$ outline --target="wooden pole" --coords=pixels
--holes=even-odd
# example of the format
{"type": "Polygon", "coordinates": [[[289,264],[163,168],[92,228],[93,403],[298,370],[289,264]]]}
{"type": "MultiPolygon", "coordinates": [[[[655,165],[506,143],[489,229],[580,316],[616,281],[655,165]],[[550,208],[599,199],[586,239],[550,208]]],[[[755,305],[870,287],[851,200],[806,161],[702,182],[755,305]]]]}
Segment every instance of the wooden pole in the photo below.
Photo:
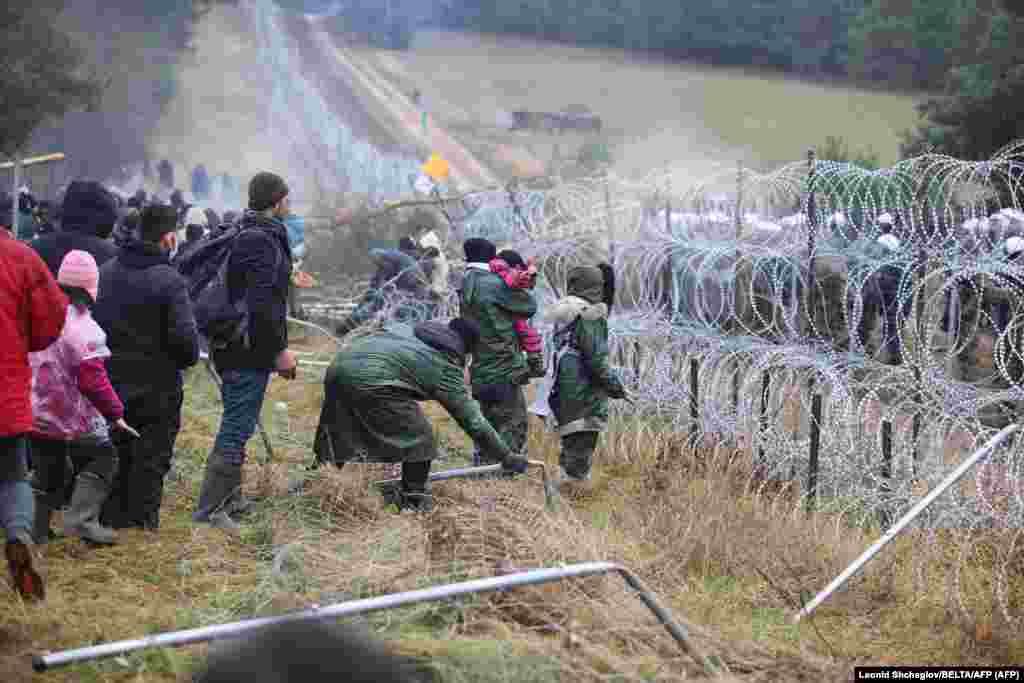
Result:
{"type": "Polygon", "coordinates": [[[690,365],[690,402],[691,424],[691,440],[693,440],[695,448],[698,428],[699,413],[698,392],[699,388],[698,377],[699,364],[697,358],[691,358],[690,365]]]}
{"type": "Polygon", "coordinates": [[[810,512],[814,510],[817,490],[820,448],[820,433],[822,413],[822,398],[820,394],[814,394],[812,398],[812,411],[810,429],[810,445],[808,479],[807,511],[810,512]]]}
{"type": "MultiPolygon", "coordinates": [[[[741,288],[746,289],[746,284],[741,276],[740,264],[741,260],[741,251],[739,245],[742,234],[743,177],[743,168],[741,160],[737,164],[737,198],[735,210],[735,238],[736,242],[735,261],[735,271],[736,275],[734,289],[735,303],[742,301],[741,288]]],[[[734,410],[738,416],[738,409],[740,389],[740,364],[739,356],[737,356],[736,367],[733,377],[732,396],[734,410]]],[[[742,319],[742,314],[737,305],[736,315],[738,324],[742,319]]],[[[741,329],[742,325],[736,324],[736,330],[741,329]]]]}
{"type": "Polygon", "coordinates": [[[881,482],[881,491],[883,495],[883,502],[880,512],[880,522],[883,527],[888,527],[891,522],[890,515],[886,507],[887,501],[885,498],[891,491],[892,465],[892,422],[884,419],[881,424],[882,453],[881,482]]]}
{"type": "Polygon", "coordinates": [[[610,191],[610,167],[606,167],[604,179],[604,195],[606,210],[606,218],[608,241],[609,263],[614,269],[615,265],[615,246],[614,225],[611,212],[610,191]]]}
{"type": "Polygon", "coordinates": [[[758,456],[757,468],[763,466],[766,461],[766,457],[764,445],[764,436],[768,428],[768,414],[770,383],[770,371],[764,370],[762,378],[762,385],[759,427],[761,435],[758,456]]]}
{"type": "Polygon", "coordinates": [[[812,148],[808,153],[808,197],[807,208],[808,230],[808,277],[806,334],[809,338],[815,329],[816,299],[816,283],[815,260],[814,256],[816,245],[817,219],[814,185],[816,177],[816,167],[815,152],[812,148]]]}

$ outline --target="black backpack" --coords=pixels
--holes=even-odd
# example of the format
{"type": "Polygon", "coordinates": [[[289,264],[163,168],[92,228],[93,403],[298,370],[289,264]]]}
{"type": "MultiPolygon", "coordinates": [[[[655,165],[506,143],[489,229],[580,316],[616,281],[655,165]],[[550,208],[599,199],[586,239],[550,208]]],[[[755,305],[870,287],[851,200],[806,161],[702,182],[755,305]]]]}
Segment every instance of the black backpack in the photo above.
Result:
{"type": "MultiPolygon", "coordinates": [[[[224,226],[217,235],[202,241],[176,264],[178,270],[185,277],[199,333],[208,341],[210,350],[222,350],[232,346],[248,347],[249,316],[245,296],[232,299],[228,281],[228,266],[236,240],[246,228],[236,225],[224,226]]],[[[275,249],[278,253],[275,269],[280,265],[280,251],[275,244],[275,249]]]]}

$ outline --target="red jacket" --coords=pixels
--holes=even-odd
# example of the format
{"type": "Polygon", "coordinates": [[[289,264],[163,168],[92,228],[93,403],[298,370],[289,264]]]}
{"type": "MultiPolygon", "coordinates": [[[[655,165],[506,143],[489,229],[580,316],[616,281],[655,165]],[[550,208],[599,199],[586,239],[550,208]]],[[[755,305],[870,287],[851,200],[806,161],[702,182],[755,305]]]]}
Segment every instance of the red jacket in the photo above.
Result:
{"type": "Polygon", "coordinates": [[[45,264],[36,252],[26,245],[14,239],[6,230],[0,229],[0,379],[0,438],[30,433],[33,424],[31,406],[31,372],[27,353],[44,350],[60,337],[65,320],[68,301],[45,264]]]}

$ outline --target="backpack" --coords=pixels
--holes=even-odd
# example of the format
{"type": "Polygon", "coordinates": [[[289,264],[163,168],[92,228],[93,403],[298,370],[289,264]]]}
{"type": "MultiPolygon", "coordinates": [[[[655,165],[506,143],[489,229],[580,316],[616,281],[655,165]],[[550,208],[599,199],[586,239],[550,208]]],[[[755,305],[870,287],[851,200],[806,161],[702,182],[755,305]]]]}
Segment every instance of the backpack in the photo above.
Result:
{"type": "MultiPolygon", "coordinates": [[[[228,267],[236,240],[246,228],[238,225],[223,226],[220,233],[199,243],[194,250],[186,254],[176,266],[186,280],[189,297],[193,303],[195,317],[200,335],[208,340],[210,351],[223,350],[231,346],[249,347],[248,327],[249,319],[245,296],[232,300],[228,279],[228,267]]],[[[281,252],[276,246],[275,270],[280,267],[281,252]]]]}

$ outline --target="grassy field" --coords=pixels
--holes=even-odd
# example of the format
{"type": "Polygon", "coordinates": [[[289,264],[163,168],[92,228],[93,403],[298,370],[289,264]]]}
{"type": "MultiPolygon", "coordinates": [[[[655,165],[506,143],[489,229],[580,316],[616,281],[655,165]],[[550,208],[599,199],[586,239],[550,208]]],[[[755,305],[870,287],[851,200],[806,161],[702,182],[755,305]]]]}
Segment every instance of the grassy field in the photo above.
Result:
{"type": "Polygon", "coordinates": [[[602,117],[605,127],[603,138],[609,143],[618,172],[642,175],[670,164],[699,178],[716,162],[732,167],[741,160],[749,167],[765,170],[803,157],[808,147],[823,143],[829,134],[846,137],[854,149],[872,147],[886,164],[897,160],[899,133],[917,122],[914,97],[855,89],[841,85],[815,84],[773,74],[634,58],[623,51],[559,46],[526,40],[444,32],[420,32],[410,51],[360,51],[375,59],[379,69],[409,93],[419,87],[430,111],[478,155],[488,158],[498,169],[513,165],[519,149],[543,164],[572,155],[588,138],[581,134],[508,133],[495,127],[499,110],[559,111],[569,107],[585,107],[602,117]]]}
{"type": "MultiPolygon", "coordinates": [[[[198,368],[189,374],[184,422],[158,533],[122,532],[120,546],[95,550],[76,540],[58,540],[45,549],[49,596],[42,606],[23,605],[12,592],[0,591],[0,665],[5,681],[186,681],[207,647],[152,651],[39,675],[30,673],[30,654],[269,614],[481,576],[509,567],[526,568],[603,559],[627,563],[670,606],[703,651],[729,666],[734,681],[845,681],[853,664],[1009,664],[1024,658],[1020,626],[1002,619],[992,578],[995,565],[1020,566],[1020,556],[1002,536],[973,537],[969,556],[957,534],[944,535],[941,547],[925,553],[921,538],[911,531],[872,563],[866,574],[821,607],[813,619],[796,627],[785,618],[878,536],[878,529],[854,528],[835,515],[803,516],[784,491],[752,493],[745,455],[718,449],[691,451],[682,438],[636,421],[617,421],[602,443],[592,491],[566,491],[558,513],[547,513],[538,477],[512,482],[448,482],[435,486],[436,510],[428,516],[397,514],[369,491],[369,480],[386,476],[382,467],[354,467],[318,474],[301,497],[285,493],[310,457],[308,442],[316,423],[321,390],[315,371],[295,382],[273,381],[264,417],[274,443],[275,461],[266,465],[258,437],[251,442],[246,474],[246,493],[263,500],[238,539],[191,523],[189,517],[219,417],[218,401],[209,377],[198,368]]],[[[443,681],[675,681],[699,677],[699,671],[614,576],[514,591],[380,613],[361,622],[405,653],[430,659],[443,681]]],[[[465,463],[471,444],[437,406],[428,406],[449,466],[465,463]]],[[[556,440],[536,422],[531,437],[531,456],[557,463],[556,440]]],[[[1018,578],[1005,585],[1011,606],[1019,606],[1022,593],[1018,578]]],[[[308,340],[305,349],[324,348],[308,340]]]]}

